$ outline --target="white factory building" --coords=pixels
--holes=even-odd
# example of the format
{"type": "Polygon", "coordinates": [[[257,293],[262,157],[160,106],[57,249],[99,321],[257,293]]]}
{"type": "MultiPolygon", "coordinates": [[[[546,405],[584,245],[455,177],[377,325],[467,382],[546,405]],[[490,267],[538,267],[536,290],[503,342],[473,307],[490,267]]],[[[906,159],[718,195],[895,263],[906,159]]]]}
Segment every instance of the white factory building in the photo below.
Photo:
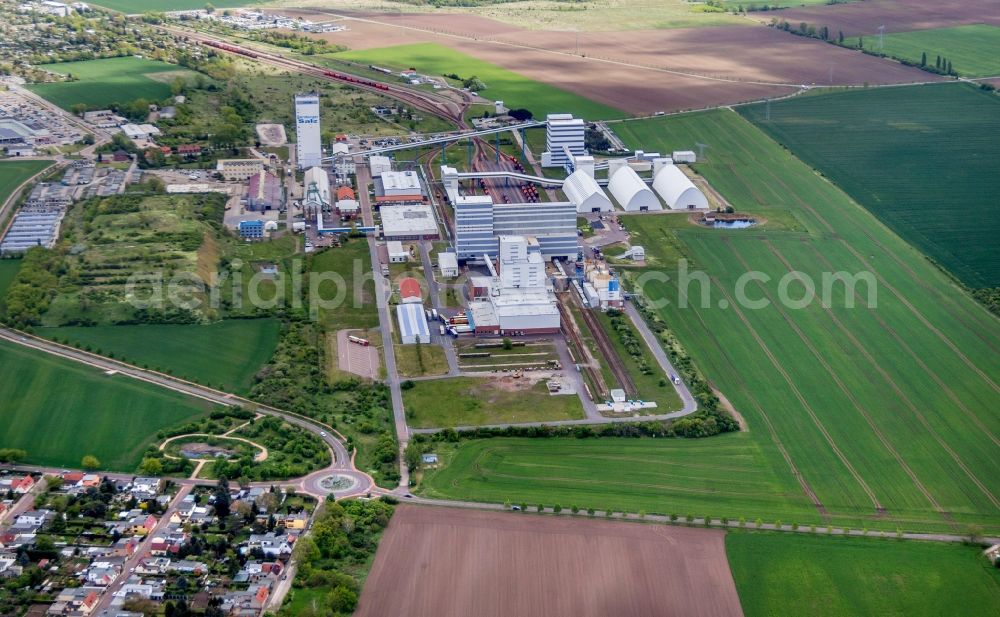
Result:
{"type": "Polygon", "coordinates": [[[402,303],[396,306],[396,313],[400,337],[402,344],[426,343],[430,342],[430,332],[423,306],[420,302],[402,303]]]}
{"type": "Polygon", "coordinates": [[[438,263],[440,274],[443,278],[456,278],[459,274],[459,267],[456,253],[452,252],[439,252],[437,256],[438,263]]]}
{"type": "Polygon", "coordinates": [[[539,245],[534,238],[522,236],[501,236],[498,240],[498,259],[495,267],[489,261],[492,277],[488,292],[480,299],[471,303],[468,310],[469,324],[477,335],[498,335],[507,336],[558,332],[561,325],[559,312],[554,292],[548,284],[545,271],[545,262],[539,245]]]}
{"type": "Polygon", "coordinates": [[[376,201],[419,201],[423,199],[422,183],[416,171],[383,171],[375,180],[376,201]]]}
{"type": "Polygon", "coordinates": [[[653,189],[659,194],[670,209],[708,209],[709,205],[706,197],[701,190],[697,188],[684,172],[666,159],[656,159],[654,163],[654,174],[653,189]]]}
{"type": "Polygon", "coordinates": [[[623,209],[629,212],[662,210],[662,205],[653,192],[633,169],[622,161],[620,165],[609,168],[609,179],[608,188],[614,198],[623,209]]]}
{"type": "Polygon", "coordinates": [[[567,178],[561,188],[571,202],[575,204],[577,213],[602,212],[609,212],[613,210],[613,206],[610,200],[591,174],[583,169],[578,169],[567,178]]]}
{"type": "Polygon", "coordinates": [[[296,161],[299,169],[306,169],[319,166],[322,158],[321,141],[320,110],[320,99],[317,93],[296,94],[294,101],[295,105],[296,127],[296,161]]]}
{"type": "Polygon", "coordinates": [[[383,155],[372,155],[369,159],[369,164],[371,176],[374,178],[379,177],[382,173],[387,172],[392,170],[391,160],[387,157],[383,155]]]}
{"type": "Polygon", "coordinates": [[[566,153],[567,149],[572,156],[582,156],[587,154],[585,147],[585,125],[583,119],[575,118],[570,114],[549,114],[547,118],[546,131],[546,150],[542,155],[542,167],[561,167],[570,162],[570,158],[566,153]]]}
{"type": "Polygon", "coordinates": [[[319,167],[311,167],[305,172],[303,185],[304,189],[303,208],[310,209],[320,209],[327,210],[332,206],[329,177],[326,171],[319,167]]]}
{"type": "Polygon", "coordinates": [[[413,204],[383,205],[380,210],[383,237],[387,240],[432,240],[440,238],[432,207],[429,203],[413,204]]]}
{"type": "Polygon", "coordinates": [[[536,239],[544,258],[574,260],[580,256],[580,246],[576,226],[577,206],[571,202],[553,202],[510,204],[495,204],[489,195],[460,195],[457,170],[448,166],[441,166],[441,172],[447,194],[455,214],[455,247],[459,261],[480,261],[483,257],[496,258],[498,254],[498,237],[506,235],[530,235],[536,239]]]}

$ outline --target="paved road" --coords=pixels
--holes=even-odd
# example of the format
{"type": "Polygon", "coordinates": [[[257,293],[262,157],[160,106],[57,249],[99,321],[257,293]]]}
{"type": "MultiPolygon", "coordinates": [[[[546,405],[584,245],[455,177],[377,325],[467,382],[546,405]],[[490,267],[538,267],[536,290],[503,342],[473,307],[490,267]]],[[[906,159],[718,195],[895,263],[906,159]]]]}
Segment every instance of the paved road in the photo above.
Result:
{"type": "MultiPolygon", "coordinates": [[[[418,243],[432,307],[442,314],[442,298],[440,288],[436,280],[434,270],[430,256],[431,242],[424,242],[418,243]]],[[[436,334],[444,351],[449,370],[446,377],[452,377],[459,376],[461,372],[458,363],[457,353],[452,339],[449,335],[442,336],[436,334]]],[[[433,331],[435,326],[431,323],[432,337],[434,337],[433,331]]],[[[436,376],[440,378],[445,376],[436,376]]]]}
{"type": "MultiPolygon", "coordinates": [[[[646,345],[651,351],[664,373],[668,375],[679,375],[676,371],[662,347],[656,334],[652,332],[648,325],[631,302],[627,302],[625,306],[625,312],[638,330],[646,345]]],[[[678,418],[697,411],[697,405],[686,384],[673,384],[683,403],[681,411],[663,415],[662,419],[678,418]]]]}
{"type": "MultiPolygon", "coordinates": [[[[386,384],[389,388],[396,432],[399,445],[400,487],[407,487],[409,483],[409,473],[404,460],[404,453],[409,437],[409,430],[406,421],[398,373],[395,360],[392,333],[392,325],[388,302],[391,292],[388,279],[382,275],[376,240],[371,234],[368,238],[370,256],[375,284],[375,291],[386,371],[386,384]]],[[[356,173],[358,184],[358,196],[365,225],[370,226],[375,222],[367,186],[371,182],[370,169],[361,156],[355,158],[357,166],[356,173]]]]}
{"type": "MultiPolygon", "coordinates": [[[[0,328],[0,338],[16,344],[89,365],[104,371],[110,371],[221,405],[241,405],[267,415],[277,416],[292,424],[316,434],[327,444],[333,455],[333,463],[327,468],[310,475],[305,481],[311,479],[316,480],[308,485],[314,489],[318,487],[318,479],[334,474],[350,477],[354,480],[354,487],[335,496],[341,497],[368,493],[374,485],[372,478],[354,467],[353,458],[344,445],[342,436],[332,428],[320,422],[295,413],[265,405],[234,395],[153,371],[148,370],[42,339],[29,334],[5,328],[0,328]]],[[[323,496],[331,492],[327,490],[315,494],[323,496]]],[[[290,484],[274,482],[283,485],[290,484]]]]}

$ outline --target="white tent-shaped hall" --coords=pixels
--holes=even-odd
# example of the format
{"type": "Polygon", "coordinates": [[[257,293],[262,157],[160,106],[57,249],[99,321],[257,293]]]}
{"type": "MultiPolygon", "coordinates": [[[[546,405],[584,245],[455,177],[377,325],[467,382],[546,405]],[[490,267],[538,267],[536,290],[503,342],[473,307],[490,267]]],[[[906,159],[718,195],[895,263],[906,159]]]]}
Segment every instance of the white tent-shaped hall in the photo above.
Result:
{"type": "Polygon", "coordinates": [[[662,206],[659,200],[634,170],[626,164],[611,172],[608,188],[615,199],[625,211],[645,211],[662,210],[662,206]]]}
{"type": "Polygon", "coordinates": [[[565,179],[562,189],[568,199],[575,204],[577,213],[602,212],[609,212],[613,210],[613,206],[610,200],[593,177],[584,170],[577,170],[565,179]]]}
{"type": "Polygon", "coordinates": [[[663,164],[654,176],[653,188],[663,199],[670,209],[708,209],[709,205],[706,197],[679,168],[672,164],[663,164]]]}

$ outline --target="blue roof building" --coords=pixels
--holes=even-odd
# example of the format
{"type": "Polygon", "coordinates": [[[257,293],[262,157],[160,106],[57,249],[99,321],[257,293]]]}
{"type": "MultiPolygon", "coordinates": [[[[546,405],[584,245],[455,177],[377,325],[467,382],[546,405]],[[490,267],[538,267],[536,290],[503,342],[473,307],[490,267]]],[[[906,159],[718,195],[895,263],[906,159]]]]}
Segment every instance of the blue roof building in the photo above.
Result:
{"type": "Polygon", "coordinates": [[[241,238],[246,239],[260,239],[264,237],[264,221],[260,220],[255,220],[251,221],[240,221],[238,229],[241,238]]]}

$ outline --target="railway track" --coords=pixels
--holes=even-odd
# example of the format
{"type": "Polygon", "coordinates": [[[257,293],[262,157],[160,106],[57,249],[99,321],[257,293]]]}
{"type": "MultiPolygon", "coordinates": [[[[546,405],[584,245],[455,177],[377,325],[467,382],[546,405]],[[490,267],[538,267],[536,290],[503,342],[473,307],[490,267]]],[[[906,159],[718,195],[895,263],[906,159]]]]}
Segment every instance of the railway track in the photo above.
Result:
{"type": "Polygon", "coordinates": [[[589,376],[591,381],[598,391],[593,393],[594,398],[600,397],[606,400],[609,395],[609,389],[600,370],[594,367],[591,362],[587,361],[586,355],[588,351],[578,330],[570,324],[575,324],[569,311],[564,303],[572,300],[565,300],[565,293],[558,303],[562,323],[564,324],[563,330],[569,337],[578,350],[581,356],[578,360],[581,368],[589,376]]]}
{"type": "Polygon", "coordinates": [[[606,333],[591,310],[584,308],[581,313],[587,326],[591,331],[600,352],[606,360],[612,373],[618,382],[625,391],[629,398],[634,398],[637,394],[637,390],[620,357],[609,340],[606,333]]]}
{"type": "Polygon", "coordinates": [[[465,98],[461,104],[437,95],[416,91],[396,84],[369,79],[350,81],[332,76],[336,73],[326,68],[217,38],[209,35],[170,26],[160,26],[161,29],[173,35],[208,46],[216,52],[238,56],[294,71],[321,79],[384,95],[409,104],[416,108],[443,118],[462,128],[467,128],[464,114],[470,102],[465,98]]]}

